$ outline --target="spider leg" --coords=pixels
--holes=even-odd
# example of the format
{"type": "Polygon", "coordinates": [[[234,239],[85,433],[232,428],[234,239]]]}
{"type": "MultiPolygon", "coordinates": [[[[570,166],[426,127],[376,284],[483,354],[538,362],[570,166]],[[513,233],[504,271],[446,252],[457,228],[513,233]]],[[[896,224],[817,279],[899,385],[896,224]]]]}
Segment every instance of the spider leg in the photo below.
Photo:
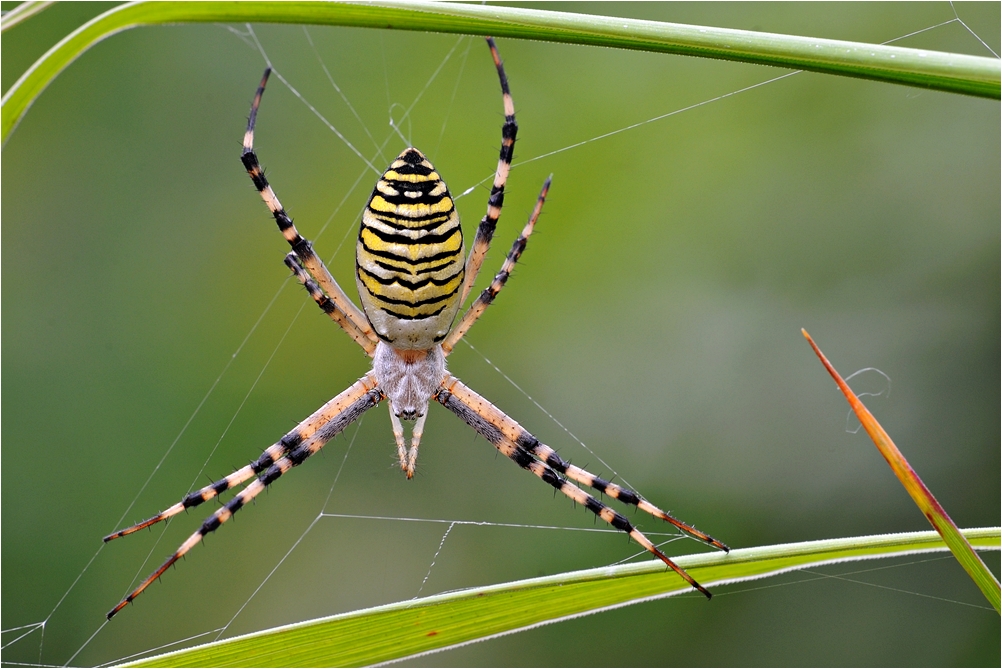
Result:
{"type": "Polygon", "coordinates": [[[183,500],[153,517],[104,537],[104,542],[108,542],[146,528],[205,502],[263,472],[298,446],[310,439],[353,405],[375,389],[377,384],[374,376],[371,372],[340,394],[332,399],[289,432],[280,440],[264,451],[258,459],[215,482],[185,496],[183,500]]]}
{"type": "Polygon", "coordinates": [[[652,504],[637,493],[631,490],[601,478],[564,460],[550,447],[542,443],[515,421],[457,380],[456,388],[449,391],[463,403],[472,408],[482,407],[480,411],[481,416],[492,424],[510,442],[519,446],[547,465],[557,473],[581,484],[588,486],[624,503],[630,504],[655,517],[668,522],[692,537],[716,548],[729,552],[728,546],[690,525],[676,518],[652,504]]]}
{"type": "Polygon", "coordinates": [[[693,587],[710,599],[711,594],[687,573],[664,554],[623,516],[561,476],[549,463],[536,459],[531,451],[518,441],[509,437],[510,426],[516,426],[521,433],[530,436],[513,420],[451,375],[447,374],[435,399],[459,417],[510,459],[577,503],[582,505],[613,527],[626,533],[635,541],[662,561],[693,587]]]}
{"type": "Polygon", "coordinates": [[[465,268],[465,278],[460,300],[461,305],[465,301],[476,279],[492,239],[503,205],[505,185],[511,165],[518,127],[516,122],[513,102],[509,88],[506,74],[495,43],[492,37],[486,37],[498,73],[502,91],[505,120],[502,130],[502,141],[497,168],[489,199],[487,212],[480,223],[465,268]]]}
{"type": "Polygon", "coordinates": [[[276,480],[292,468],[301,464],[370,408],[376,406],[383,398],[382,393],[376,386],[371,374],[361,379],[335,398],[341,400],[341,409],[307,439],[297,445],[259,474],[255,480],[205,520],[201,527],[186,540],[165,562],[114,608],[106,615],[109,620],[140,594],[153,582],[208,534],[214,531],[276,480]]]}
{"type": "Polygon", "coordinates": [[[528,238],[532,233],[536,222],[539,216],[552,180],[552,175],[545,181],[533,211],[527,223],[524,227],[520,235],[513,244],[500,270],[491,283],[471,305],[468,310],[450,332],[442,344],[443,352],[447,355],[452,351],[454,347],[490,305],[504,286],[526,246],[528,238]]]}
{"type": "Polygon", "coordinates": [[[335,321],[371,356],[378,340],[367,319],[339,286],[322,261],[315,253],[310,242],[301,236],[271,187],[260,165],[253,147],[254,129],[257,113],[271,69],[267,67],[253,101],[244,138],[241,159],[254,185],[274,217],[280,230],[301,263],[310,273],[329,298],[338,315],[328,312],[335,321]]]}
{"type": "Polygon", "coordinates": [[[376,346],[366,337],[362,336],[353,330],[354,327],[348,316],[319,286],[302,266],[302,261],[296,253],[292,252],[285,256],[284,262],[290,269],[320,308],[325,313],[354,339],[366,352],[371,358],[376,346]]]}

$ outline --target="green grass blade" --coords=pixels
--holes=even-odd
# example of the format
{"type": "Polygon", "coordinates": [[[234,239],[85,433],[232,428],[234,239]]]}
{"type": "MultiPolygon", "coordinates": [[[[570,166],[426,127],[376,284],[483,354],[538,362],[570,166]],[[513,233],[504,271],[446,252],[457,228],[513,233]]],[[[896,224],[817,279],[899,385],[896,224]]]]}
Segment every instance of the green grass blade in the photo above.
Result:
{"type": "Polygon", "coordinates": [[[807,332],[802,329],[803,334],[846,398],[855,414],[881,454],[913,500],[930,523],[942,537],[958,561],[995,609],[1001,613],[1000,602],[1002,595],[1000,584],[923,481],[910,465],[888,434],[850,388],[821,351],[807,332]]]}
{"type": "MultiPolygon", "coordinates": [[[[224,666],[357,666],[390,662],[544,624],[691,591],[681,578],[656,561],[579,571],[432,596],[295,624],[153,657],[126,666],[143,667],[224,666]]],[[[679,557],[674,560],[702,583],[712,586],[757,579],[819,565],[948,550],[939,535],[933,531],[793,543],[679,557]]],[[[981,550],[1000,550],[1000,527],[965,530],[968,541],[981,550]]]]}
{"type": "Polygon", "coordinates": [[[33,1],[29,0],[19,5],[5,14],[0,21],[0,32],[5,32],[9,29],[23,22],[44,10],[55,3],[48,1],[33,1]]]}
{"type": "Polygon", "coordinates": [[[187,22],[276,22],[352,26],[501,36],[662,52],[763,64],[849,76],[998,99],[1002,74],[998,59],[806,37],[519,8],[427,2],[384,1],[364,4],[316,2],[134,2],[112,9],[75,30],[46,53],[2,97],[2,142],[6,140],[29,107],[60,71],[96,43],[116,33],[137,26],[187,22]]]}

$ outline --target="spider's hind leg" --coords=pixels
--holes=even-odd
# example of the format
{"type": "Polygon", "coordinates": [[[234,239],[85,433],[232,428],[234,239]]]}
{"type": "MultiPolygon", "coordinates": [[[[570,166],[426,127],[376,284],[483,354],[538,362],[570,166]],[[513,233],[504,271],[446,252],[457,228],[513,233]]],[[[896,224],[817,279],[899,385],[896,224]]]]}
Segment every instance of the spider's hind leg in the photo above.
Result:
{"type": "Polygon", "coordinates": [[[336,300],[332,300],[312,278],[303,265],[301,258],[294,252],[290,252],[285,257],[284,261],[297,279],[304,287],[321,310],[343,329],[371,356],[375,349],[375,343],[368,340],[355,327],[351,316],[345,312],[336,300]]]}
{"type": "MultiPolygon", "coordinates": [[[[314,250],[311,243],[300,234],[269,183],[261,166],[254,148],[254,131],[257,114],[271,70],[270,66],[265,71],[253,101],[243,142],[241,160],[252,182],[274,218],[281,232],[298,260],[327,296],[331,307],[330,312],[323,304],[319,305],[371,356],[378,339],[364,314],[355,306],[335,280],[314,250]]],[[[297,272],[297,277],[303,282],[303,277],[297,272]]]]}
{"type": "Polygon", "coordinates": [[[529,219],[518,237],[513,244],[501,268],[489,286],[485,288],[456,325],[451,330],[442,344],[442,350],[448,356],[458,342],[492,303],[505,285],[521,255],[526,248],[528,239],[534,230],[537,221],[539,217],[552,181],[552,175],[545,181],[529,219]]]}
{"type": "Polygon", "coordinates": [[[459,303],[464,302],[473,286],[489,247],[503,206],[505,185],[511,166],[518,127],[515,117],[514,105],[510,91],[506,74],[493,38],[486,37],[499,78],[505,119],[502,129],[502,140],[497,167],[488,202],[487,212],[480,223],[465,266],[466,273],[459,303]]]}

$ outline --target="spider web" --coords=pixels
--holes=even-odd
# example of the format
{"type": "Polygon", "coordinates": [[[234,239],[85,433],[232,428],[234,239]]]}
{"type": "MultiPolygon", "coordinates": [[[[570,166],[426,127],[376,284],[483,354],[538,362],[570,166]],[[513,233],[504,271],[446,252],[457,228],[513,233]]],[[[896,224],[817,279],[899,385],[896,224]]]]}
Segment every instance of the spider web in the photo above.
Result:
{"type": "MultiPolygon", "coordinates": [[[[254,28],[247,26],[243,30],[225,26],[232,35],[242,40],[275,69],[275,78],[357,157],[360,168],[358,176],[342,197],[318,232],[308,234],[316,241],[320,241],[361,185],[366,188],[380,171],[376,165],[386,163],[390,142],[400,142],[410,146],[414,130],[410,120],[423,98],[450,64],[456,67],[446,93],[448,100],[431,157],[433,162],[447,133],[457,93],[461,86],[471,52],[476,53],[475,40],[463,37],[454,40],[436,69],[429,73],[423,85],[406,106],[396,101],[398,97],[391,89],[389,75],[385,77],[389,131],[382,140],[366,124],[346,93],[339,86],[317,48],[310,30],[303,29],[302,45],[315,56],[317,67],[321,68],[332,89],[341,99],[368,141],[349,139],[347,130],[339,130],[340,122],[333,122],[302,94],[284,72],[282,62],[272,62],[265,47],[254,28]]],[[[328,508],[364,423],[360,422],[347,432],[343,454],[337,450],[338,467],[319,512],[277,560],[271,570],[250,589],[247,596],[222,626],[107,662],[112,664],[210,638],[219,638],[231,634],[233,624],[296,552],[298,547],[322,525],[360,521],[370,524],[404,524],[429,528],[433,541],[428,555],[417,559],[424,565],[419,571],[423,574],[414,585],[414,595],[431,594],[426,588],[435,585],[434,577],[442,568],[439,564],[461,533],[478,528],[497,533],[501,531],[604,534],[621,538],[615,530],[594,527],[505,522],[465,518],[458,514],[448,518],[425,518],[396,515],[340,513],[328,508]]],[[[628,132],[644,128],[678,115],[707,107],[766,86],[773,86],[801,73],[789,72],[744,86],[571,143],[515,161],[509,187],[522,175],[518,169],[563,153],[578,150],[596,142],[607,141],[628,132]]],[[[466,341],[468,349],[473,355],[464,359],[464,366],[471,367],[476,363],[497,374],[526,399],[527,405],[538,411],[565,436],[565,442],[581,448],[583,458],[591,459],[592,470],[600,465],[605,474],[612,473],[629,485],[609,460],[615,459],[607,452],[600,454],[580,439],[552,412],[543,406],[550,402],[533,399],[536,390],[527,391],[506,373],[483,352],[480,346],[466,341]]],[[[269,314],[282,292],[291,284],[287,279],[272,297],[219,373],[176,437],[168,447],[116,524],[119,528],[188,429],[263,321],[269,314]]],[[[43,621],[4,629],[3,649],[34,643],[33,636],[38,635],[38,666],[44,666],[44,637],[47,624],[86,575],[103,550],[103,544],[80,572],[43,621]]],[[[272,362],[299,316],[307,308],[304,301],[266,358],[216,442],[212,445],[191,485],[195,487],[272,362]]],[[[154,567],[149,562],[157,555],[173,548],[174,538],[167,538],[168,522],[159,532],[158,536],[125,592],[154,567]],[[161,540],[171,545],[164,547],[161,540]]],[[[990,51],[989,47],[961,19],[954,10],[953,17],[888,41],[893,42],[954,25],[961,26],[990,51]]],[[[483,193],[493,174],[486,172],[480,180],[456,192],[458,200],[475,193],[483,193]]],[[[338,258],[357,222],[357,211],[353,222],[342,227],[342,234],[328,261],[338,258]]],[[[71,665],[105,628],[106,623],[98,626],[80,647],[64,662],[71,665]]],[[[793,581],[760,587],[731,590],[721,594],[732,595],[767,588],[787,587],[804,581],[793,581]]],[[[648,532],[659,544],[679,540],[675,533],[648,532]]],[[[847,579],[848,575],[874,571],[868,568],[838,575],[822,574],[811,578],[847,579]]],[[[521,217],[523,213],[509,204],[504,213],[507,222],[521,217]]],[[[498,256],[497,248],[506,246],[505,236],[499,231],[492,259],[498,256]]],[[[524,424],[531,424],[528,416],[512,412],[524,424]]],[[[934,596],[898,588],[902,592],[921,597],[934,596]]],[[[973,606],[950,598],[937,598],[958,605],[973,606]]],[[[286,197],[281,182],[276,185],[282,198],[286,197]]],[[[490,274],[493,268],[489,259],[484,274],[490,274]]],[[[889,586],[867,583],[870,587],[884,588],[889,586]]],[[[308,518],[312,512],[303,509],[303,517],[308,518]]],[[[485,146],[481,152],[493,155],[485,146]]],[[[478,327],[472,335],[477,342],[478,327]]],[[[319,247],[327,247],[325,239],[319,247]]],[[[385,421],[371,420],[371,424],[385,421]]],[[[334,450],[334,443],[326,450],[334,450]]],[[[343,525],[337,531],[351,526],[343,525]]]]}

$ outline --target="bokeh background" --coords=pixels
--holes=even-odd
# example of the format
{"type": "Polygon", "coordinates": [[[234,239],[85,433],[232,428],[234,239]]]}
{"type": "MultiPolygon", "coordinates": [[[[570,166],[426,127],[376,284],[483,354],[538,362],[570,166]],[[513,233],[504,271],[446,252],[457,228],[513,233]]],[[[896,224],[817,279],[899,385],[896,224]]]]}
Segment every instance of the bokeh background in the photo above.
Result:
{"type": "MultiPolygon", "coordinates": [[[[536,235],[507,289],[450,360],[450,369],[576,463],[625,479],[650,499],[736,547],[929,528],[863,432],[853,433],[846,404],[798,332],[806,326],[843,374],[874,366],[892,379],[868,372],[853,380],[884,425],[961,527],[999,525],[1000,123],[999,102],[806,72],[634,128],[623,128],[777,77],[785,70],[692,58],[500,39],[521,126],[517,162],[594,140],[516,167],[485,276],[495,271],[549,173],[555,182],[536,235]],[[484,359],[488,359],[595,452],[588,452],[484,359]]],[[[2,251],[2,628],[48,620],[46,628],[4,648],[3,662],[63,664],[97,631],[109,609],[199,525],[202,509],[158,530],[107,545],[53,611],[120,517],[137,522],[246,461],[366,370],[366,358],[287,278],[284,244],[237,160],[248,106],[265,62],[242,26],[199,25],[136,29],[106,40],[69,66],[38,99],[3,150],[2,251]],[[222,371],[226,371],[166,458],[165,454],[222,371]]],[[[508,462],[440,406],[432,406],[415,481],[397,471],[387,413],[381,406],[212,537],[91,640],[72,663],[99,664],[225,626],[233,634],[452,589],[608,564],[637,552],[620,535],[520,528],[455,527],[430,568],[445,524],[322,518],[235,620],[235,614],[321,512],[593,528],[593,519],[508,462]]],[[[925,557],[820,570],[718,589],[712,604],[695,595],[639,605],[433,655],[411,665],[999,665],[1000,622],[954,560],[925,557]]],[[[398,136],[376,151],[420,93],[400,132],[429,155],[457,195],[481,183],[458,203],[469,236],[483,213],[503,119],[496,75],[480,38],[354,29],[259,25],[253,31],[287,81],[380,169],[407,144],[398,136]],[[321,61],[356,110],[361,124],[327,80],[321,61]]],[[[351,295],[356,221],[376,175],[287,88],[274,78],[258,121],[257,147],[279,195],[351,295]]],[[[559,9],[882,43],[955,18],[950,4],[673,4],[562,4],[559,9]]],[[[2,89],[6,90],[48,46],[110,5],[59,5],[3,35],[2,89]]],[[[959,22],[898,41],[898,45],[991,55],[959,22]]],[[[960,17],[998,52],[999,4],[956,4],[960,17]]],[[[669,544],[673,555],[702,550],[694,541],[669,544]]],[[[665,527],[636,515],[646,531],[665,527]]]]}

